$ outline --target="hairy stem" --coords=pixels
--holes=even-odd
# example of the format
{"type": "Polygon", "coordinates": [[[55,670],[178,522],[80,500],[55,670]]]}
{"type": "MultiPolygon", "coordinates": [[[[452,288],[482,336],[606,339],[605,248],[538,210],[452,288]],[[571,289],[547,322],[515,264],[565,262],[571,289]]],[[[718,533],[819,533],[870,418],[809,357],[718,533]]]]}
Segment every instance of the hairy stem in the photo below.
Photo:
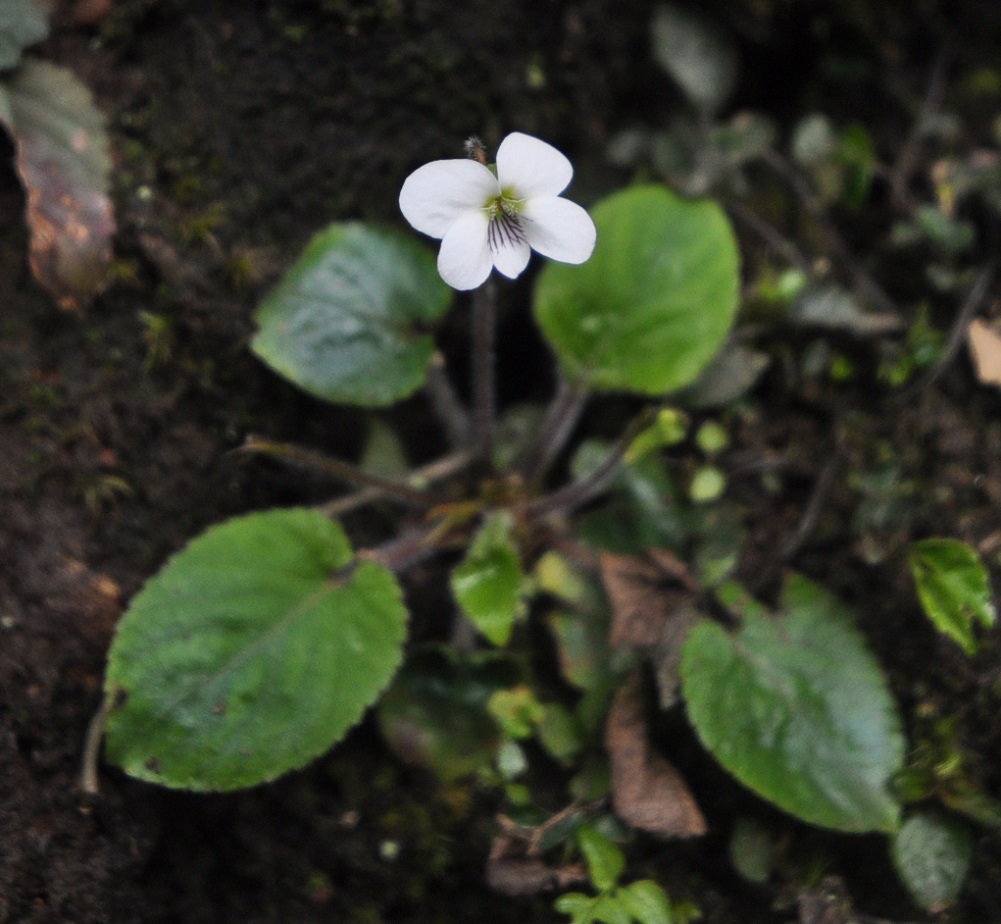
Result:
{"type": "Polygon", "coordinates": [[[496,363],[495,350],[496,315],[496,288],[493,279],[489,278],[473,295],[473,388],[475,412],[475,429],[477,456],[482,466],[489,470],[491,466],[496,409],[495,382],[496,363]]]}
{"type": "Polygon", "coordinates": [[[440,352],[436,352],[429,367],[426,388],[433,410],[445,429],[450,445],[456,449],[469,445],[472,433],[472,425],[469,414],[459,398],[448,375],[444,357],[440,352]]]}
{"type": "Polygon", "coordinates": [[[272,442],[249,437],[239,451],[259,453],[322,472],[336,479],[360,486],[379,490],[385,495],[392,495],[410,504],[426,507],[447,502],[448,498],[413,486],[408,482],[376,475],[344,461],[290,444],[272,442]]]}

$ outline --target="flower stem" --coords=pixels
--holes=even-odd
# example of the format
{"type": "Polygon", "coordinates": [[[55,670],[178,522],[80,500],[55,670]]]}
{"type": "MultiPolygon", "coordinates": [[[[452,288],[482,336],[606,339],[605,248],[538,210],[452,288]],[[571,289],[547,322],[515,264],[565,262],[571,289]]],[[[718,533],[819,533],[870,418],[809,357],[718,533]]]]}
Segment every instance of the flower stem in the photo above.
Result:
{"type": "Polygon", "coordinates": [[[476,453],[481,465],[488,471],[491,467],[496,409],[495,384],[495,370],[496,286],[490,278],[473,294],[473,389],[475,412],[476,453]]]}
{"type": "Polygon", "coordinates": [[[344,461],[290,444],[272,442],[248,436],[240,451],[260,453],[322,472],[336,479],[359,486],[377,489],[386,495],[390,495],[417,506],[427,507],[447,502],[450,498],[430,491],[415,487],[405,481],[379,476],[344,461]]]}
{"type": "Polygon", "coordinates": [[[439,352],[435,352],[429,367],[426,388],[427,394],[433,409],[446,431],[451,446],[455,449],[468,446],[471,440],[472,426],[469,414],[456,393],[447,371],[444,356],[439,352]]]}

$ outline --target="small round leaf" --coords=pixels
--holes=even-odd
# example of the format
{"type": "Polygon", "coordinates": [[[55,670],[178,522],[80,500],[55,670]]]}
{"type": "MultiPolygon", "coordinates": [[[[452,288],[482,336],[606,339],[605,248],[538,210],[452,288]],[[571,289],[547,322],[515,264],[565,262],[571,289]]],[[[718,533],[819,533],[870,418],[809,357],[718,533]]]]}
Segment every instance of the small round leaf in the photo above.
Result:
{"type": "Polygon", "coordinates": [[[261,304],[257,316],[259,331],[252,343],[253,351],[274,370],[308,392],[326,400],[368,406],[384,406],[409,395],[424,382],[435,345],[424,329],[443,315],[452,296],[438,275],[433,256],[417,243],[397,233],[377,229],[358,223],[334,224],[314,237],[298,261],[261,304]]]}
{"type": "Polygon", "coordinates": [[[199,790],[228,790],[255,785],[302,766],[327,750],[354,725],[392,676],[401,658],[407,616],[398,584],[388,569],[369,561],[352,565],[353,551],[340,527],[315,511],[290,508],[238,517],[208,530],[175,556],[136,596],[121,621],[109,655],[104,691],[112,706],[106,726],[106,757],[133,776],[172,787],[199,790]]]}
{"type": "Polygon", "coordinates": [[[595,391],[629,391],[656,396],[692,383],[723,343],[738,308],[739,258],[735,238],[723,210],[712,201],[686,201],[659,185],[630,187],[607,198],[592,210],[599,238],[593,257],[581,266],[548,263],[539,279],[535,315],[569,379],[595,391]]]}
{"type": "Polygon", "coordinates": [[[892,854],[895,867],[908,890],[921,906],[934,913],[942,911],[957,897],[968,871],[972,850],[968,828],[939,814],[925,813],[910,817],[893,839],[892,854]]]}

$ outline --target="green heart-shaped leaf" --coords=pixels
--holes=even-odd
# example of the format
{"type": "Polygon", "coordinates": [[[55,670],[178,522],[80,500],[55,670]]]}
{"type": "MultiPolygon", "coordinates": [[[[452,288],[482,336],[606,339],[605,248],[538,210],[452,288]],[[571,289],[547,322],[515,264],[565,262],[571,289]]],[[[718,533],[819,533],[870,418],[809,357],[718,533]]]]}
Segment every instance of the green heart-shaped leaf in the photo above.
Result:
{"type": "Polygon", "coordinates": [[[581,266],[548,263],[540,276],[535,307],[536,317],[569,379],[593,390],[662,394],[692,383],[721,346],[732,323],[738,305],[739,259],[735,238],[723,210],[712,201],[685,201],[661,185],[632,187],[608,197],[592,210],[598,236],[593,258],[581,266]]]}
{"type": "Polygon", "coordinates": [[[260,328],[252,344],[253,351],[274,370],[308,392],[326,400],[369,406],[385,406],[410,394],[424,382],[435,345],[425,329],[445,313],[452,295],[438,275],[434,259],[425,249],[405,236],[357,223],[334,224],[314,237],[298,261],[261,304],[256,317],[260,328]]]}
{"type": "Polygon", "coordinates": [[[730,773],[755,792],[807,822],[843,831],[893,831],[898,827],[900,807],[889,788],[890,780],[901,768],[905,746],[899,716],[879,667],[842,604],[805,578],[793,576],[785,584],[780,615],[774,617],[749,607],[740,630],[733,634],[707,620],[694,627],[682,651],[682,682],[690,718],[704,744],[730,773]]]}
{"type": "Polygon", "coordinates": [[[352,564],[353,552],[341,528],[315,511],[289,508],[240,517],[211,528],[171,559],[134,599],[119,626],[109,657],[104,691],[112,706],[107,722],[106,756],[133,776],[173,787],[200,790],[228,790],[258,784],[304,764],[326,751],[356,723],[393,674],[401,658],[407,615],[395,576],[375,562],[352,564]]]}

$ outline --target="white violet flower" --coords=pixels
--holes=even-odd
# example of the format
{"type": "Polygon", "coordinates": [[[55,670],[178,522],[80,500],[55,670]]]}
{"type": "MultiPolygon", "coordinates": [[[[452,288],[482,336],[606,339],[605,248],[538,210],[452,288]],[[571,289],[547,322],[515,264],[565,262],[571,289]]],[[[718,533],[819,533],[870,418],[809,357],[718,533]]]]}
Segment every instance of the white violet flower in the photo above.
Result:
{"type": "Polygon", "coordinates": [[[524,133],[509,133],[496,152],[496,173],[477,159],[453,159],[433,161],[415,170],[404,183],[399,201],[402,214],[415,229],[443,241],[438,256],[438,270],[445,283],[458,290],[470,290],[482,285],[493,267],[507,277],[514,279],[526,268],[532,250],[557,261],[576,264],[586,262],[593,250],[597,234],[592,219],[582,207],[559,196],[574,175],[570,161],[551,145],[524,133]]]}

